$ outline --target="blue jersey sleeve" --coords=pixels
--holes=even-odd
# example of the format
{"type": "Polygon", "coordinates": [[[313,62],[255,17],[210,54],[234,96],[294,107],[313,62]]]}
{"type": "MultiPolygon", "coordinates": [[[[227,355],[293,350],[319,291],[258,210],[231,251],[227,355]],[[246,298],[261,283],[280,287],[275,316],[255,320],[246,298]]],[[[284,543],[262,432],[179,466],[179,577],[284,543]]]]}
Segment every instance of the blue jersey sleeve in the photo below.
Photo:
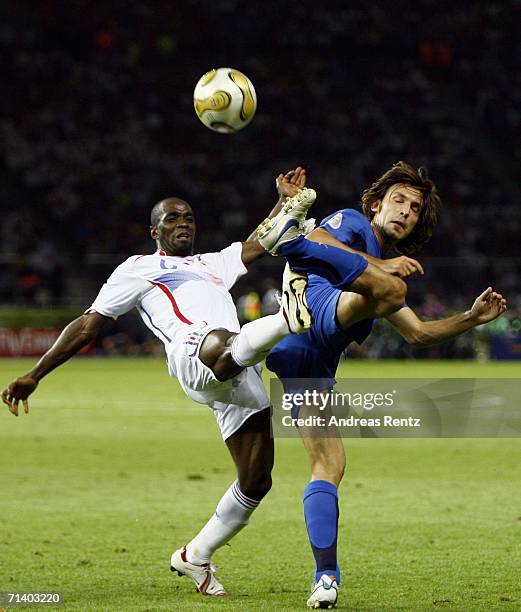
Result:
{"type": "Polygon", "coordinates": [[[336,212],[323,219],[319,225],[330,233],[335,238],[348,246],[360,251],[367,252],[368,248],[368,238],[372,231],[370,224],[364,215],[353,209],[348,208],[336,212]]]}

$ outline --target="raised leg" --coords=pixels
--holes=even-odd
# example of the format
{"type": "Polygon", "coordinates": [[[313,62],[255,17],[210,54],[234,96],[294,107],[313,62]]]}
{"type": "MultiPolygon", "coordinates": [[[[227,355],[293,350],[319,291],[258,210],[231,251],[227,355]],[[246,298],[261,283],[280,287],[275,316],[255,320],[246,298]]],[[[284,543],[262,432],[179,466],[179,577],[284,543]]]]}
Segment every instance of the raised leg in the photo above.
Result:
{"type": "MultiPolygon", "coordinates": [[[[374,282],[367,282],[372,289],[367,296],[352,292],[342,292],[337,303],[336,314],[340,326],[344,331],[361,320],[385,317],[402,308],[405,304],[405,283],[399,279],[377,269],[374,282]]],[[[365,275],[374,271],[368,268],[357,281],[365,282],[365,275]]]]}
{"type": "Polygon", "coordinates": [[[281,312],[274,315],[270,315],[244,325],[239,334],[224,329],[214,330],[205,337],[199,352],[199,359],[212,370],[218,380],[225,381],[238,375],[244,368],[262,361],[267,355],[273,346],[290,333],[286,320],[281,312]]]}
{"type": "MultiPolygon", "coordinates": [[[[379,302],[378,313],[385,312],[389,314],[389,308],[393,312],[403,305],[406,293],[406,285],[402,280],[383,271],[375,265],[369,263],[360,255],[329,245],[316,243],[301,236],[283,245],[279,250],[288,260],[292,268],[297,271],[315,274],[323,277],[330,282],[333,287],[365,296],[375,303],[379,302]]],[[[383,316],[381,313],[373,316],[383,316]]]]}
{"type": "Polygon", "coordinates": [[[343,289],[351,285],[362,273],[368,267],[368,262],[360,255],[343,250],[332,246],[310,241],[303,236],[299,237],[286,243],[277,251],[287,259],[292,269],[296,271],[317,274],[327,279],[334,287],[343,289]]]}
{"type": "Polygon", "coordinates": [[[265,359],[272,347],[290,333],[303,333],[311,327],[312,318],[306,301],[307,274],[292,271],[287,264],[283,274],[282,293],[282,303],[279,312],[248,323],[243,326],[238,334],[223,329],[210,332],[203,341],[199,354],[200,360],[212,370],[218,379],[224,381],[237,375],[243,368],[256,364],[265,359]]]}

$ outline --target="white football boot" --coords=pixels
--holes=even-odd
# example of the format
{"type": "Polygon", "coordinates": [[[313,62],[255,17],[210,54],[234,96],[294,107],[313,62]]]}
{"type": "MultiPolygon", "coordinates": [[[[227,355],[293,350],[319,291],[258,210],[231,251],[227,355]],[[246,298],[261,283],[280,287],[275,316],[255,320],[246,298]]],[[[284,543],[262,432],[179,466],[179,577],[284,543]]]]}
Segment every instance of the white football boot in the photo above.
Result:
{"type": "Polygon", "coordinates": [[[288,199],[283,206],[280,212],[274,217],[270,219],[265,219],[259,226],[257,230],[257,238],[261,245],[272,255],[276,255],[280,247],[284,244],[292,240],[305,233],[305,227],[304,223],[308,209],[312,205],[316,198],[316,193],[313,189],[307,188],[303,188],[293,197],[288,199]]]}
{"type": "Polygon", "coordinates": [[[288,325],[290,332],[294,334],[300,334],[308,331],[312,323],[312,314],[308,307],[306,297],[306,291],[308,284],[308,277],[306,273],[296,272],[292,270],[288,264],[286,264],[283,275],[281,305],[282,311],[288,325]]]}
{"type": "Polygon", "coordinates": [[[323,574],[318,581],[313,583],[311,595],[307,601],[308,608],[317,609],[333,609],[336,605],[338,597],[339,586],[334,577],[323,574]]]}
{"type": "Polygon", "coordinates": [[[175,551],[171,557],[171,571],[176,572],[180,576],[186,576],[192,579],[195,584],[197,589],[201,594],[211,596],[227,596],[228,594],[216,578],[214,574],[214,568],[210,563],[200,564],[195,564],[188,562],[186,555],[186,547],[175,551]]]}

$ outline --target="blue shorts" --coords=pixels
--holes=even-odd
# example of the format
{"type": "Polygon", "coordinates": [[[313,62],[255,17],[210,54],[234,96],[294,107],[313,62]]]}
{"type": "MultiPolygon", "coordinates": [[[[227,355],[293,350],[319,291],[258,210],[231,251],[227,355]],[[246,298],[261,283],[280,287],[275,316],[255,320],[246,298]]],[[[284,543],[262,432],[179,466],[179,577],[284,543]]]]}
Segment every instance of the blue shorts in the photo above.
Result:
{"type": "Polygon", "coordinates": [[[278,343],[271,351],[266,362],[267,368],[276,373],[279,379],[321,379],[320,384],[314,385],[324,389],[331,388],[335,382],[334,378],[341,354],[349,342],[348,336],[340,328],[337,322],[336,313],[337,303],[342,291],[334,288],[326,281],[312,283],[311,281],[306,293],[308,305],[313,315],[313,323],[311,329],[304,334],[288,336],[278,343]]]}
{"type": "MultiPolygon", "coordinates": [[[[342,330],[337,320],[336,311],[338,301],[343,291],[333,288],[329,282],[321,277],[310,275],[306,296],[308,304],[313,316],[312,328],[304,334],[287,336],[272,349],[266,361],[267,368],[276,373],[279,379],[315,379],[305,388],[321,390],[331,389],[335,383],[335,376],[341,355],[352,341],[362,342],[369,335],[373,324],[372,320],[361,321],[349,328],[349,332],[342,330]]],[[[303,385],[299,383],[297,388],[302,389],[303,385]]]]}

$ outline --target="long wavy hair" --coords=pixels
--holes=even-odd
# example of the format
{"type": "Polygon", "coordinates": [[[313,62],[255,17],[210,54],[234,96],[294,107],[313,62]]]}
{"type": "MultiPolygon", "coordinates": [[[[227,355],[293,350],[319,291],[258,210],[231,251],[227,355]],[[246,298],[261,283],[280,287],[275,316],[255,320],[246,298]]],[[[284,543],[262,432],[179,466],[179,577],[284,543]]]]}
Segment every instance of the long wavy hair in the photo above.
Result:
{"type": "Polygon", "coordinates": [[[422,167],[416,169],[405,162],[400,161],[395,164],[367,189],[362,194],[361,205],[364,214],[371,222],[376,213],[371,208],[375,203],[382,200],[390,187],[397,184],[405,184],[417,189],[422,195],[422,206],[417,224],[409,236],[396,244],[397,251],[407,255],[417,252],[430,238],[436,225],[438,210],[441,205],[441,200],[437,192],[437,188],[433,181],[428,178],[427,170],[422,167]]]}

